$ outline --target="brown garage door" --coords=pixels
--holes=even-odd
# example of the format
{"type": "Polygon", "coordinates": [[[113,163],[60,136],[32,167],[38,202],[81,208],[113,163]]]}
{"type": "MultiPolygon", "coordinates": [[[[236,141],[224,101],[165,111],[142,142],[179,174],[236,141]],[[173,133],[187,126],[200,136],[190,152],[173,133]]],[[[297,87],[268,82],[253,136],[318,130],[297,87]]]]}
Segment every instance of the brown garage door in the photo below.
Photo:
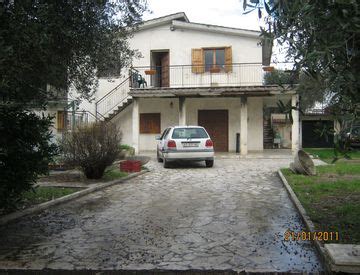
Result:
{"type": "Polygon", "coordinates": [[[210,135],[214,143],[214,147],[215,151],[222,152],[228,152],[228,110],[198,110],[198,124],[206,129],[210,135]]]}

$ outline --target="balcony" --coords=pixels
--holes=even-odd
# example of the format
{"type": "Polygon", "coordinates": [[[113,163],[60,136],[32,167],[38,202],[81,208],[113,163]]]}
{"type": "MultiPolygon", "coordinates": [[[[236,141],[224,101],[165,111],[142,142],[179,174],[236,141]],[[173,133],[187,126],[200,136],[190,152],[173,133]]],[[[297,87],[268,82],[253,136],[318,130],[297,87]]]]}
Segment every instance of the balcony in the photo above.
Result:
{"type": "Polygon", "coordinates": [[[189,65],[158,66],[138,67],[130,68],[130,87],[135,89],[168,88],[180,88],[203,87],[215,87],[238,86],[249,86],[262,85],[264,72],[260,63],[232,63],[234,64],[221,65],[214,67],[197,66],[189,65]]]}

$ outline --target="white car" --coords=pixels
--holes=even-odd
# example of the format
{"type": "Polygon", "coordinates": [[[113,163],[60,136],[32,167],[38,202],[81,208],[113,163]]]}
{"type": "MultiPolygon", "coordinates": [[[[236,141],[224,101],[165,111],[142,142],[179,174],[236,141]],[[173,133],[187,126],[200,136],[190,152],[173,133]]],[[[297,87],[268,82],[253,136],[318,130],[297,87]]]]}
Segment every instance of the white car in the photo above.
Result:
{"type": "Polygon", "coordinates": [[[205,128],[198,126],[175,126],[165,129],[161,136],[157,137],[158,142],[157,147],[157,158],[159,162],[163,162],[165,168],[169,167],[169,162],[178,160],[187,161],[205,161],[207,167],[212,167],[214,163],[214,152],[213,143],[205,128]]]}

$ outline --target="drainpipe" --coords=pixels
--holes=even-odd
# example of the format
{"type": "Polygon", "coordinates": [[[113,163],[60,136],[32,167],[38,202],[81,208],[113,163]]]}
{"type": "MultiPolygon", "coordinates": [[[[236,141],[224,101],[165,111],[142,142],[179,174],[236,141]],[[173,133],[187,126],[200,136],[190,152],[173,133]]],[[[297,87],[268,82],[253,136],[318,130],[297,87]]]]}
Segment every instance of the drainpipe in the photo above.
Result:
{"type": "Polygon", "coordinates": [[[240,153],[240,133],[236,133],[236,153],[240,153]]]}

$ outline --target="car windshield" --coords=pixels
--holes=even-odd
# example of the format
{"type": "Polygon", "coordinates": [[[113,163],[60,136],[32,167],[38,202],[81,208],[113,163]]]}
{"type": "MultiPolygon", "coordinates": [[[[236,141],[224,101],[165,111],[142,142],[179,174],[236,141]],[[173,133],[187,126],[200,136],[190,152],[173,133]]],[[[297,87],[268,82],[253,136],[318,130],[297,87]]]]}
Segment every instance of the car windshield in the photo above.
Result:
{"type": "Polygon", "coordinates": [[[184,139],[203,138],[208,138],[208,136],[206,132],[203,128],[175,128],[172,135],[172,139],[184,139]]]}

